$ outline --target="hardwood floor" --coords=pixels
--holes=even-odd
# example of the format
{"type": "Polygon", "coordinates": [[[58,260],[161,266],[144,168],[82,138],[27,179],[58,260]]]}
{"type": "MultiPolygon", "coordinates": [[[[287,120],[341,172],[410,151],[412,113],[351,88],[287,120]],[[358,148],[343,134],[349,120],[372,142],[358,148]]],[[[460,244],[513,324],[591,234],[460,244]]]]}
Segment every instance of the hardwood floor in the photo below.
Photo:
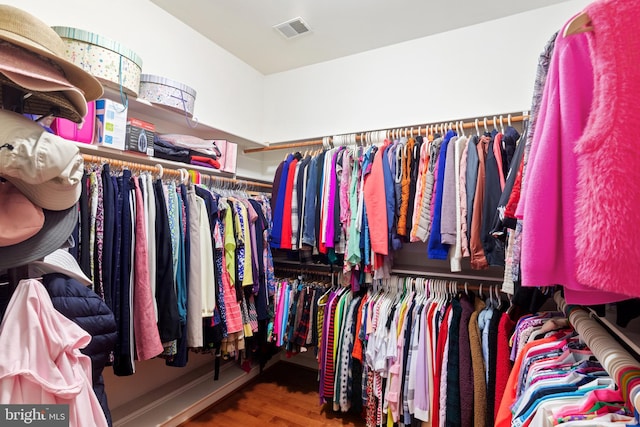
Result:
{"type": "Polygon", "coordinates": [[[257,427],[270,426],[298,426],[309,427],[332,426],[365,426],[364,420],[356,413],[336,413],[326,405],[320,406],[318,392],[317,372],[301,366],[283,362],[281,362],[266,371],[254,382],[247,385],[213,406],[197,417],[183,424],[184,427],[219,426],[257,427]]]}

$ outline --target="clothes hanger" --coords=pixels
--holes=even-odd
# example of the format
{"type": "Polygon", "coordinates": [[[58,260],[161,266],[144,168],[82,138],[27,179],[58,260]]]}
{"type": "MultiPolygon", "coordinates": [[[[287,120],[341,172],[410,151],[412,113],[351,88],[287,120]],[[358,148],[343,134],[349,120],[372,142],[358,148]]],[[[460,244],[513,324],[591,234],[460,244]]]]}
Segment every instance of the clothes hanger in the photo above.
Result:
{"type": "Polygon", "coordinates": [[[508,127],[512,127],[511,116],[510,112],[507,117],[507,123],[508,127]]]}
{"type": "Polygon", "coordinates": [[[500,130],[502,134],[504,134],[503,117],[503,115],[501,115],[499,116],[500,126],[500,130]]]}
{"type": "Polygon", "coordinates": [[[583,12],[575,16],[566,26],[562,36],[566,37],[572,35],[593,31],[592,23],[590,18],[586,12],[583,12]]]}
{"type": "Polygon", "coordinates": [[[478,124],[479,122],[478,118],[477,117],[474,121],[475,128],[477,137],[480,137],[480,133],[478,124]]]}

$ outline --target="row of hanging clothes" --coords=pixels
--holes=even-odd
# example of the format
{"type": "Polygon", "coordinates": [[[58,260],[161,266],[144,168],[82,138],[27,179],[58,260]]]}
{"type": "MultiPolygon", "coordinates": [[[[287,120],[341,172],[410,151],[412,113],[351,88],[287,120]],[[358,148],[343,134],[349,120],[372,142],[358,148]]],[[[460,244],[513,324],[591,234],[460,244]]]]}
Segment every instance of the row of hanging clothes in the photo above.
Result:
{"type": "Polygon", "coordinates": [[[271,251],[267,241],[271,220],[269,197],[258,192],[251,196],[237,188],[224,188],[213,181],[206,184],[189,178],[186,172],[178,179],[136,170],[136,164],[127,164],[120,170],[113,170],[107,160],[100,164],[86,163],[79,206],[79,222],[73,237],[76,243],[71,250],[85,274],[93,281],[93,289],[113,311],[118,327],[118,338],[113,356],[113,367],[115,375],[132,375],[135,371],[135,362],[162,356],[170,366],[187,366],[189,350],[214,353],[225,358],[238,358],[243,354],[249,356],[266,342],[266,328],[271,312],[269,297],[275,289],[271,251]]]}
{"type": "MultiPolygon", "coordinates": [[[[274,319],[269,328],[269,339],[279,348],[283,349],[288,357],[311,350],[315,351],[318,345],[319,332],[318,319],[321,318],[319,301],[325,298],[329,291],[339,279],[337,275],[320,272],[311,272],[305,271],[292,278],[277,278],[274,300],[274,319]]],[[[277,268],[278,275],[282,275],[286,269],[277,268]]]]}
{"type": "MultiPolygon", "coordinates": [[[[413,426],[423,422],[433,426],[538,426],[563,424],[568,426],[591,425],[636,425],[633,406],[625,397],[625,391],[635,386],[636,370],[626,367],[618,377],[627,378],[627,389],[617,389],[616,382],[570,324],[564,311],[529,313],[521,307],[507,303],[495,286],[470,288],[462,284],[422,278],[393,277],[376,282],[366,291],[354,292],[347,287],[337,285],[318,289],[313,298],[303,299],[317,304],[316,317],[306,326],[317,329],[308,345],[317,344],[316,353],[319,369],[319,400],[337,412],[353,411],[362,415],[367,426],[413,426]]],[[[295,314],[298,303],[285,302],[291,313],[285,334],[293,330],[294,343],[304,319],[295,314]]],[[[294,281],[281,283],[286,293],[303,295],[306,289],[294,281]]],[[[601,357],[612,357],[613,351],[604,354],[601,349],[601,357]]]]}
{"type": "Polygon", "coordinates": [[[430,422],[434,425],[493,425],[495,396],[501,396],[498,374],[500,347],[507,347],[512,321],[495,287],[487,287],[489,296],[477,295],[462,285],[451,282],[394,276],[361,294],[354,294],[347,289],[337,289],[329,295],[324,306],[324,319],[318,356],[320,375],[320,397],[337,411],[346,411],[352,408],[365,414],[366,426],[411,425],[419,421],[430,422]]]}
{"type": "MultiPolygon", "coordinates": [[[[638,362],[615,342],[608,331],[602,328],[579,306],[567,307],[566,311],[540,313],[524,316],[518,320],[511,338],[512,348],[510,359],[514,363],[511,372],[505,375],[506,383],[503,396],[496,410],[495,426],[596,426],[638,425],[637,413],[631,391],[638,382],[638,362]],[[605,367],[614,368],[610,373],[605,367]]],[[[562,299],[557,291],[555,300],[562,299]]]]}
{"type": "Polygon", "coordinates": [[[495,118],[496,129],[481,132],[476,123],[476,134],[465,135],[463,126],[458,125],[429,130],[426,137],[408,135],[377,139],[375,132],[371,144],[347,146],[348,141],[334,137],[335,146],[311,153],[291,153],[279,165],[275,173],[272,192],[272,205],[274,220],[270,243],[273,248],[297,251],[302,261],[308,261],[315,255],[325,255],[329,262],[344,266],[344,272],[350,274],[354,289],[375,279],[389,277],[395,251],[408,242],[427,242],[426,256],[431,259],[449,260],[453,272],[460,272],[462,257],[469,257],[472,269],[484,269],[490,266],[504,266],[509,227],[515,227],[514,206],[518,195],[511,192],[521,160],[523,148],[518,145],[522,135],[509,123],[506,127],[495,118]]]}
{"type": "Polygon", "coordinates": [[[276,311],[282,310],[289,313],[287,326],[282,328],[284,345],[295,352],[315,344],[319,371],[319,399],[338,412],[354,411],[363,415],[367,426],[406,425],[423,421],[436,425],[493,426],[495,410],[501,399],[504,388],[500,379],[506,379],[510,372],[509,341],[520,309],[509,306],[500,296],[497,286],[486,286],[475,293],[465,285],[439,280],[393,277],[375,282],[373,286],[354,293],[350,288],[336,284],[311,290],[297,281],[281,281],[279,285],[286,296],[276,301],[276,311]]]}

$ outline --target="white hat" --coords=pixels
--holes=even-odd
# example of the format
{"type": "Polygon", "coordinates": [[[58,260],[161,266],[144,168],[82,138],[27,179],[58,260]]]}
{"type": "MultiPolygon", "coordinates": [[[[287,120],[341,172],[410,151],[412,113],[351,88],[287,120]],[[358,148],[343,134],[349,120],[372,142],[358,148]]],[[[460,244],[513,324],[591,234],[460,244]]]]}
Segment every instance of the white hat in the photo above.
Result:
{"type": "Polygon", "coordinates": [[[36,205],[44,209],[56,211],[68,209],[78,202],[81,192],[81,182],[83,175],[84,163],[77,146],[72,142],[47,132],[38,124],[16,113],[0,109],[0,176],[13,184],[36,205]]]}
{"type": "Polygon", "coordinates": [[[35,261],[29,264],[30,277],[40,276],[51,273],[62,273],[78,281],[86,286],[91,286],[92,282],[84,273],[81,269],[76,259],[65,249],[59,249],[44,257],[43,261],[35,261]]]}

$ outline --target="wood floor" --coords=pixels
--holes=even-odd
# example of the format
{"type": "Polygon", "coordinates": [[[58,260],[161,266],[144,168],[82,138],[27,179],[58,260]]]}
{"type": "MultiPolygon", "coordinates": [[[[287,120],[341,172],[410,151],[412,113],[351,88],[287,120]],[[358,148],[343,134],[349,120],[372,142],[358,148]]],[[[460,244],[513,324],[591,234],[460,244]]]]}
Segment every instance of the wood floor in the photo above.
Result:
{"type": "Polygon", "coordinates": [[[256,381],[245,386],[197,417],[183,424],[183,427],[218,426],[260,427],[267,426],[301,426],[305,427],[328,426],[365,426],[364,421],[356,414],[349,413],[345,414],[333,412],[327,405],[319,405],[317,372],[298,365],[281,362],[263,373],[256,381]]]}

